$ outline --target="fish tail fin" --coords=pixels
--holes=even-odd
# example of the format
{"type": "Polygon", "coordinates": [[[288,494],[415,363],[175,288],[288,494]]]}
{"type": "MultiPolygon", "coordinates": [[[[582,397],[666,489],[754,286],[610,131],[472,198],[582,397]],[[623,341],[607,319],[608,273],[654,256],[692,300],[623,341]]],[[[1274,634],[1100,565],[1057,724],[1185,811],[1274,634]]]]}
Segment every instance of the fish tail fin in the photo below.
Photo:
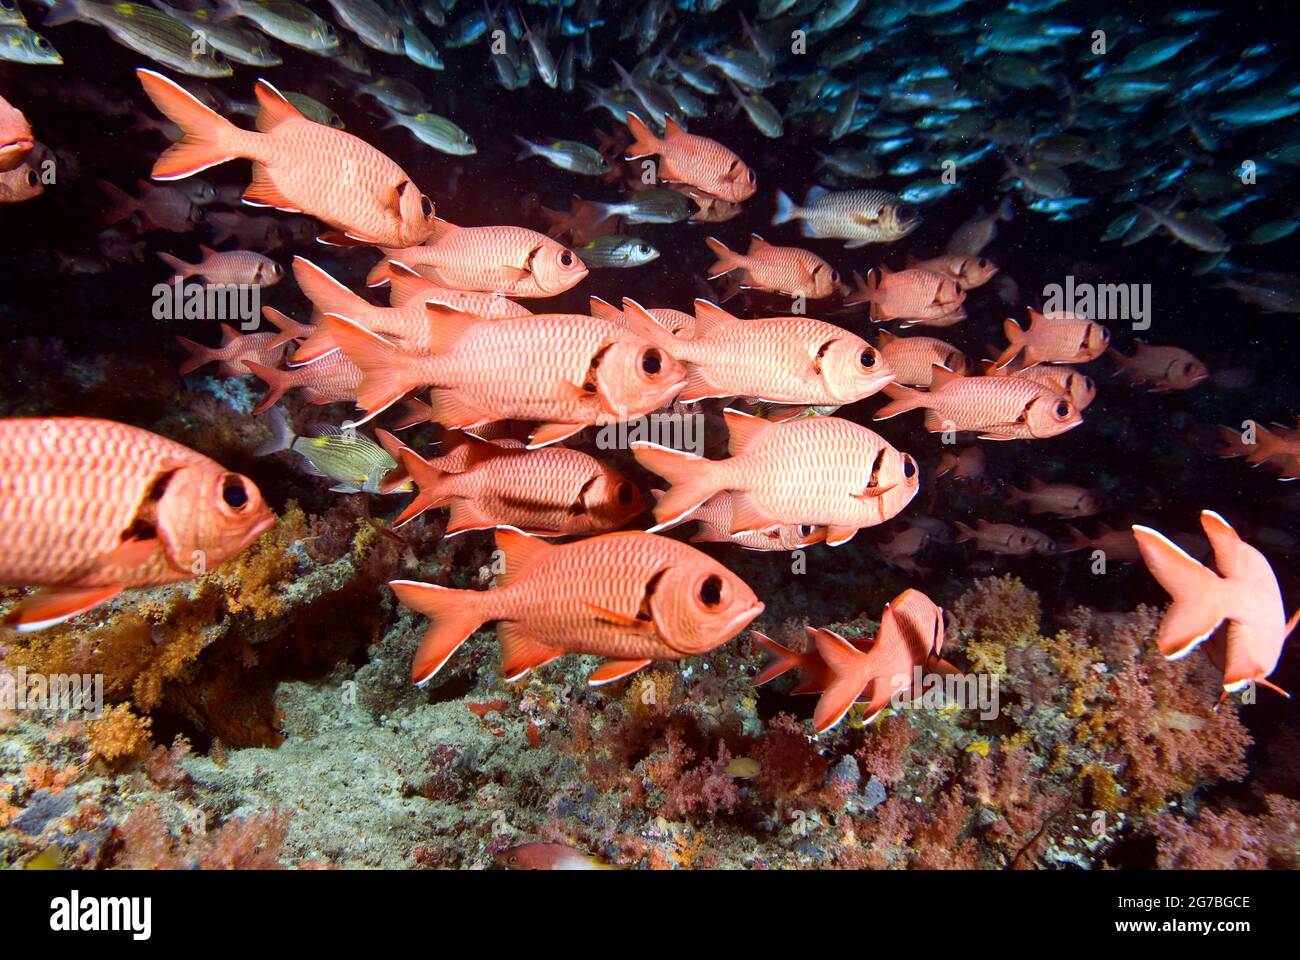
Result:
{"type": "Polygon", "coordinates": [[[740,268],[743,264],[743,256],[729,249],[720,241],[713,237],[708,237],[705,242],[717,259],[707,272],[707,277],[711,280],[740,268]]]}
{"type": "Polygon", "coordinates": [[[197,265],[188,263],[168,253],[160,251],[157,255],[166,265],[174,271],[175,275],[173,279],[180,278],[186,278],[194,275],[197,265]]]}
{"type": "Polygon", "coordinates": [[[415,496],[393,523],[394,528],[399,527],[414,519],[424,512],[442,505],[444,498],[441,492],[442,481],[448,474],[410,449],[404,447],[399,450],[401,463],[418,489],[415,496]]]}
{"type": "Polygon", "coordinates": [[[1184,656],[1212,634],[1224,618],[1221,585],[1222,579],[1159,532],[1145,526],[1135,525],[1132,529],[1142,556],[1150,572],[1172,598],[1172,602],[1161,623],[1157,640],[1160,651],[1168,660],[1184,656]]]}
{"type": "MultiPolygon", "coordinates": [[[[276,328],[279,334],[266,349],[274,349],[295,340],[305,340],[311,338],[317,331],[315,326],[298,322],[280,311],[268,306],[263,308],[263,317],[276,328]]],[[[307,358],[300,358],[305,362],[307,358]]]]}
{"type": "Polygon", "coordinates": [[[1025,332],[1014,319],[1008,318],[1004,320],[1004,332],[1009,344],[1002,352],[994,363],[995,369],[1000,369],[1011,363],[1021,352],[1025,347],[1027,337],[1025,332]]]}
{"type": "Polygon", "coordinates": [[[654,514],[658,523],[650,532],[656,532],[684,521],[693,512],[716,492],[709,460],[692,454],[645,442],[632,443],[633,455],[642,466],[668,481],[671,487],[655,504],[654,514]]]}
{"type": "Polygon", "coordinates": [[[291,375],[288,371],[271,367],[247,359],[242,362],[247,370],[267,383],[268,389],[263,399],[253,411],[254,415],[260,415],[277,403],[287,390],[291,389],[293,384],[291,375]]]}
{"type": "Polygon", "coordinates": [[[163,152],[153,166],[152,177],[161,180],[181,179],[237,157],[239,153],[230,146],[231,134],[240,132],[238,128],[209,108],[175,82],[151,70],[139,68],[136,72],[147,95],[157,108],[182,130],[183,136],[163,152]]]}
{"type": "Polygon", "coordinates": [[[771,658],[752,682],[752,686],[759,686],[769,682],[792,669],[798,668],[800,664],[800,655],[780,644],[758,631],[751,631],[751,635],[756,642],[771,658]]]}
{"type": "Polygon", "coordinates": [[[773,216],[771,223],[777,225],[788,222],[795,218],[796,206],[794,202],[786,192],[778,190],[776,196],[776,211],[773,216]]]}
{"type": "Polygon", "coordinates": [[[259,457],[266,456],[286,450],[291,447],[295,437],[288,415],[282,406],[271,407],[268,419],[268,424],[272,432],[271,438],[254,449],[253,455],[259,457]]]}
{"type": "Polygon", "coordinates": [[[42,25],[47,27],[61,25],[78,20],[82,13],[79,0],[56,0],[46,14],[42,21],[42,25]]]}
{"type": "Polygon", "coordinates": [[[332,340],[362,373],[363,379],[357,390],[357,406],[366,411],[368,420],[401,399],[411,388],[400,377],[401,351],[391,342],[351,321],[333,314],[323,316],[321,325],[332,340]]]}
{"type": "Polygon", "coordinates": [[[519,135],[515,135],[514,139],[520,144],[520,151],[515,157],[516,162],[528,159],[537,153],[536,146],[533,142],[519,135]]]}
{"type": "Polygon", "coordinates": [[[369,307],[368,303],[310,260],[301,256],[295,256],[292,267],[295,279],[303,293],[311,302],[319,314],[332,313],[351,318],[356,317],[358,306],[369,307]]]}
{"type": "Polygon", "coordinates": [[[924,407],[926,403],[926,396],[924,392],[895,383],[890,383],[882,390],[892,401],[883,407],[874,415],[873,420],[884,420],[912,410],[924,407]]]}
{"type": "Polygon", "coordinates": [[[477,591],[446,588],[435,584],[397,580],[388,584],[403,605],[431,619],[431,623],[420,643],[412,664],[412,681],[418,685],[424,685],[435,675],[458,648],[487,619],[482,613],[477,591]]]}
{"type": "Polygon", "coordinates": [[[829,678],[814,710],[813,725],[816,734],[824,733],[838,724],[848,712],[863,690],[863,662],[866,656],[841,636],[829,630],[819,629],[813,633],[818,652],[828,669],[829,678]]]}
{"type": "Polygon", "coordinates": [[[661,147],[661,141],[637,114],[630,112],[626,116],[626,123],[633,136],[633,142],[625,149],[625,159],[635,159],[658,153],[661,147]]]}
{"type": "Polygon", "coordinates": [[[214,351],[210,348],[185,337],[177,336],[176,340],[190,355],[181,365],[178,372],[180,376],[184,376],[210,363],[215,362],[217,358],[213,356],[214,351]]]}

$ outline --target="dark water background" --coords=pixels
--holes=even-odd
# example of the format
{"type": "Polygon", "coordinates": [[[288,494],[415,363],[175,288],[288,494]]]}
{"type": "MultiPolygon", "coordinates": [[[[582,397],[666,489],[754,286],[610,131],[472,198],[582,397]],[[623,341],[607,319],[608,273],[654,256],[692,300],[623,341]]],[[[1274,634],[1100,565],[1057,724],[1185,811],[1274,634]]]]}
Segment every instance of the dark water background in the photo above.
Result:
{"type": "MultiPolygon", "coordinates": [[[[1296,316],[1263,314],[1190,270],[1201,255],[1158,234],[1133,248],[1098,241],[1104,226],[1124,208],[1101,197],[1092,215],[1057,224],[1017,203],[1015,218],[985,252],[1018,282],[1026,305],[1045,284],[1076,278],[1152,285],[1153,319],[1146,340],[1190,349],[1215,371],[1249,367],[1253,385],[1228,391],[1211,382],[1187,393],[1143,393],[1114,378],[1107,359],[1087,366],[1100,390],[1081,427],[1053,440],[984,445],[993,491],[979,496],[925,474],[921,493],[908,510],[966,522],[1017,518],[1002,506],[1001,482],[1026,487],[1030,477],[1086,485],[1104,492],[1113,509],[1080,525],[1092,532],[1099,518],[1115,526],[1141,518],[1167,533],[1196,530],[1199,510],[1215,508],[1242,531],[1264,524],[1300,538],[1300,499],[1271,475],[1197,451],[1183,439],[1190,429],[1252,420],[1290,422],[1300,411],[1296,370],[1300,333],[1296,316]]],[[[66,59],[63,68],[9,67],[0,72],[0,88],[25,110],[40,140],[78,155],[80,174],[34,201],[0,210],[0,334],[8,359],[0,397],[20,386],[41,392],[42,372],[25,338],[61,341],[69,358],[104,355],[142,360],[161,378],[172,378],[184,355],[173,335],[216,343],[215,325],[154,320],[152,287],[171,274],[153,254],[162,248],[193,262],[211,233],[204,226],[188,236],[151,233],[146,261],[101,275],[70,276],[59,273],[57,253],[94,252],[103,200],[93,182],[100,177],[130,190],[166,144],[156,132],[131,132],[131,118],[88,113],[59,93],[59,78],[89,79],[109,96],[150,110],[132,72],[142,59],[109,41],[98,28],[76,25],[45,31],[66,59]],[[53,95],[30,97],[23,84],[34,76],[53,95]]],[[[425,148],[403,129],[382,130],[377,108],[323,79],[328,71],[353,88],[364,81],[321,59],[278,45],[287,63],[264,72],[277,86],[314,95],[337,111],[350,130],[392,155],[436,202],[440,216],[463,225],[513,223],[544,229],[536,205],[565,210],[570,195],[614,201],[618,187],[552,169],[539,159],[517,162],[514,135],[594,141],[593,129],[614,126],[604,111],[585,111],[586,95],[549,90],[537,82],[520,92],[500,89],[481,46],[443,50],[447,70],[433,73],[394,57],[367,53],[375,67],[419,84],[439,111],[469,131],[480,151],[473,157],[449,157],[425,148]]],[[[839,242],[803,239],[794,225],[770,227],[776,188],[800,198],[811,183],[821,140],[807,139],[793,123],[779,142],[764,139],[719,96],[711,116],[690,125],[735,149],[756,172],[760,187],[740,217],[728,223],[633,227],[662,252],[659,261],[632,271],[597,271],[566,295],[529,304],[533,310],[585,312],[588,296],[688,309],[698,290],[695,280],[713,260],[702,241],[710,234],[742,250],[752,230],[774,242],[803,245],[828,259],[843,274],[940,253],[950,233],[979,206],[994,206],[1002,163],[994,157],[963,173],[960,188],[925,209],[925,222],[915,233],[892,246],[845,250],[839,242]]],[[[991,561],[965,547],[931,546],[920,560],[934,571],[920,585],[948,603],[978,574],[1007,569],[1041,592],[1049,615],[1073,601],[1111,610],[1166,601],[1161,589],[1139,564],[1093,577],[1086,554],[991,561]]],[[[908,578],[886,571],[869,542],[889,534],[867,530],[847,547],[810,551],[808,575],[787,578],[814,622],[852,617],[856,602],[821,591],[818,571],[855,569],[905,587],[908,578]]],[[[1289,4],[1228,4],[1216,23],[1198,26],[1234,51],[1254,40],[1272,40],[1278,56],[1295,61],[1289,4]]],[[[975,359],[1002,342],[1001,320],[1025,313],[1001,303],[991,283],[967,298],[968,320],[953,328],[915,331],[949,340],[975,359]]],[[[139,383],[121,382],[121,405],[110,411],[74,390],[41,396],[44,413],[112,417],[147,425],[165,413],[139,383]]],[[[1290,215],[1299,197],[1284,168],[1254,186],[1270,195],[1227,226],[1234,240],[1266,220],[1290,215]]],[[[284,266],[297,251],[358,290],[375,258],[369,249],[345,253],[313,244],[273,254],[284,266]]],[[[942,450],[914,412],[877,426],[882,435],[932,468],[942,450]]],[[[1263,269],[1292,270],[1300,249],[1295,237],[1266,246],[1233,249],[1229,261],[1263,269]]],[[[637,57],[630,44],[618,45],[615,23],[600,32],[595,81],[608,86],[617,79],[610,56],[630,67],[637,57]]],[[[1070,3],[1052,13],[1084,24],[1106,12],[1163,14],[1169,5],[1070,3]]],[[[279,507],[286,498],[283,464],[250,459],[239,464],[279,507]]],[[[1225,177],[1234,176],[1260,129],[1222,134],[1217,159],[1225,177]]],[[[745,577],[780,569],[790,558],[709,548],[745,577]]],[[[1052,91],[1038,89],[1008,100],[1009,117],[1062,110],[1052,91]]],[[[290,278],[265,292],[263,301],[305,320],[307,303],[290,278]]],[[[1300,583],[1292,556],[1266,547],[1291,608],[1300,603],[1300,583]]],[[[1294,722],[1294,706],[1265,693],[1250,723],[1294,722]]],[[[249,100],[257,68],[236,67],[235,77],[210,82],[236,99],[249,100]]],[[[1294,639],[1273,680],[1286,689],[1300,690],[1300,666],[1294,639]]],[[[240,160],[205,172],[212,183],[247,184],[248,164],[240,160]]],[[[1176,155],[1177,146],[1155,145],[1142,154],[1128,149],[1130,167],[1176,155]]],[[[1132,354],[1134,334],[1120,321],[1111,325],[1115,347],[1132,354]]],[[[874,397],[840,413],[865,423],[882,401],[874,397]]],[[[1030,517],[1027,523],[1064,539],[1064,522],[1030,517]]],[[[1159,99],[1142,108],[1142,125],[1157,123],[1165,108],[1159,99]]],[[[927,48],[926,22],[913,20],[911,44],[927,48]]],[[[835,320],[874,339],[863,316],[835,320]]],[[[871,184],[899,189],[911,178],[885,178],[871,184]]],[[[1265,130],[1297,129],[1294,117],[1265,130]]],[[[789,84],[771,94],[782,108],[789,84]]],[[[319,492],[314,509],[329,505],[331,495],[319,492]]]]}

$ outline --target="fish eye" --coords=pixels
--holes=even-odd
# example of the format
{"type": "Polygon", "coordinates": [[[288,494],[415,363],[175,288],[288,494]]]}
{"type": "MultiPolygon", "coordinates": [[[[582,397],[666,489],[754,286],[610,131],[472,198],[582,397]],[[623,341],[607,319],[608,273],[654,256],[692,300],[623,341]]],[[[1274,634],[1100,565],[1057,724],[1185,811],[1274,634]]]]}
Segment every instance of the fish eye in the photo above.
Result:
{"type": "Polygon", "coordinates": [[[1058,418],[1064,419],[1070,414],[1070,404],[1066,401],[1062,400],[1056,405],[1055,412],[1058,418]]]}
{"type": "Polygon", "coordinates": [[[28,187],[36,187],[39,183],[39,177],[35,170],[29,169],[24,178],[28,187]]]}
{"type": "Polygon", "coordinates": [[[638,244],[636,248],[637,252],[643,255],[649,253],[649,247],[645,244],[638,244]]]}
{"type": "Polygon", "coordinates": [[[722,600],[722,580],[717,574],[710,574],[702,583],[699,590],[699,599],[708,608],[716,607],[722,600]]]}
{"type": "Polygon", "coordinates": [[[567,267],[572,265],[573,261],[573,256],[571,252],[565,249],[560,256],[560,261],[562,265],[567,267]]]}
{"type": "Polygon", "coordinates": [[[1189,375],[1194,372],[1194,365],[1190,362],[1185,362],[1183,365],[1183,369],[1185,373],[1189,375]]]}
{"type": "Polygon", "coordinates": [[[272,273],[277,276],[282,274],[283,269],[279,263],[273,263],[271,267],[272,273]]]}
{"type": "Polygon", "coordinates": [[[240,510],[248,503],[250,499],[242,478],[236,475],[227,475],[223,481],[221,495],[226,505],[236,510],[240,510]]]}
{"type": "Polygon", "coordinates": [[[798,535],[803,539],[812,535],[814,531],[813,525],[807,524],[800,524],[797,528],[798,535]]]}
{"type": "Polygon", "coordinates": [[[861,352],[860,357],[860,363],[862,367],[870,369],[876,365],[876,351],[872,348],[868,347],[861,352]]]}
{"type": "Polygon", "coordinates": [[[954,283],[954,294],[961,294],[962,288],[960,283],[954,283]]]}
{"type": "Polygon", "coordinates": [[[632,501],[635,489],[629,481],[621,481],[616,488],[616,495],[620,503],[626,504],[632,501]]]}
{"type": "Polygon", "coordinates": [[[327,24],[323,27],[325,36],[330,37],[335,35],[335,30],[329,25],[327,24]]]}
{"type": "Polygon", "coordinates": [[[838,284],[840,279],[839,275],[837,271],[832,270],[830,275],[830,279],[832,284],[838,284]]]}
{"type": "Polygon", "coordinates": [[[747,171],[747,178],[748,182],[753,183],[755,180],[755,176],[754,171],[751,169],[747,171]]]}
{"type": "Polygon", "coordinates": [[[918,212],[914,206],[908,205],[903,205],[897,208],[897,219],[905,221],[916,219],[918,212]]]}
{"type": "Polygon", "coordinates": [[[651,376],[655,376],[659,374],[662,368],[662,356],[657,348],[650,348],[642,356],[641,362],[642,370],[647,374],[651,376]]]}
{"type": "Polygon", "coordinates": [[[212,52],[214,60],[219,63],[225,63],[225,55],[221,51],[214,48],[212,52]]]}
{"type": "Polygon", "coordinates": [[[903,454],[903,473],[905,478],[910,479],[916,475],[917,471],[917,467],[915,462],[909,454],[903,454]]]}
{"type": "Polygon", "coordinates": [[[1085,390],[1091,392],[1094,388],[1094,384],[1090,377],[1084,377],[1084,384],[1085,390]]]}
{"type": "Polygon", "coordinates": [[[982,269],[986,267],[988,263],[987,258],[980,258],[977,262],[978,267],[982,269]]]}
{"type": "Polygon", "coordinates": [[[421,200],[422,210],[426,218],[432,216],[434,212],[434,206],[431,200],[425,195],[421,195],[421,200]]]}
{"type": "Polygon", "coordinates": [[[41,49],[45,49],[50,48],[50,44],[47,39],[41,36],[38,36],[35,42],[36,46],[41,49]]]}

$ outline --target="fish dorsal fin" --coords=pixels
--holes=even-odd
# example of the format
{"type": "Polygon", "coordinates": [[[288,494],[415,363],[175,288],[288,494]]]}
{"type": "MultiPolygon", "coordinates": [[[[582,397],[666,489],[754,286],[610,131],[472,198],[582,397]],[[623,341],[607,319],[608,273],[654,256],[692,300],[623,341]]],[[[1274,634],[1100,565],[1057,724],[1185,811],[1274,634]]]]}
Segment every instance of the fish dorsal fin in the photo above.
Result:
{"type": "Polygon", "coordinates": [[[936,391],[951,382],[962,379],[962,375],[952,370],[941,364],[935,363],[931,366],[932,375],[931,386],[931,392],[936,391]]]}
{"type": "Polygon", "coordinates": [[[650,313],[637,302],[628,298],[624,298],[622,316],[623,324],[631,333],[657,346],[675,339],[669,331],[658,323],[650,313]]]}
{"type": "Polygon", "coordinates": [[[751,255],[764,250],[771,249],[773,245],[764,240],[759,234],[751,234],[750,245],[747,253],[751,255]]]}
{"type": "Polygon", "coordinates": [[[729,431],[728,449],[731,456],[738,456],[767,430],[773,427],[772,423],[761,418],[727,408],[724,412],[724,418],[729,431]]]}
{"type": "Polygon", "coordinates": [[[677,122],[673,118],[671,115],[665,115],[665,121],[664,125],[665,129],[663,140],[667,141],[682,136],[685,132],[677,122]]]}
{"type": "Polygon", "coordinates": [[[905,257],[905,269],[911,269],[923,262],[914,255],[910,254],[905,257]]]}
{"type": "Polygon", "coordinates": [[[597,296],[591,296],[589,300],[589,314],[596,318],[622,324],[623,320],[623,315],[619,308],[597,296]]]}
{"type": "Polygon", "coordinates": [[[396,260],[388,260],[386,273],[390,288],[390,305],[395,307],[406,304],[434,285],[431,281],[406,264],[396,260]]]}
{"type": "Polygon", "coordinates": [[[694,304],[694,312],[696,320],[695,339],[702,339],[707,337],[724,325],[735,321],[739,319],[712,302],[702,299],[695,299],[694,304]]]}
{"type": "Polygon", "coordinates": [[[882,348],[900,338],[896,335],[884,330],[878,331],[877,345],[882,348]]]}
{"type": "Polygon", "coordinates": [[[496,544],[498,549],[502,551],[505,562],[505,569],[498,582],[501,587],[507,586],[543,554],[553,548],[551,544],[544,540],[530,536],[512,527],[501,527],[496,530],[496,544]]]}
{"type": "Polygon", "coordinates": [[[436,216],[433,220],[433,231],[429,237],[425,242],[426,246],[432,245],[441,240],[451,233],[461,228],[456,225],[436,216]]]}
{"type": "Polygon", "coordinates": [[[1240,572],[1240,558],[1243,542],[1240,537],[1224,518],[1214,511],[1203,510],[1200,517],[1202,527],[1213,548],[1215,564],[1221,576],[1230,579],[1240,572]]]}
{"type": "Polygon", "coordinates": [[[240,338],[241,334],[233,328],[227,323],[220,324],[221,334],[221,344],[223,347],[240,338]]]}
{"type": "Polygon", "coordinates": [[[264,79],[259,79],[254,88],[259,107],[256,123],[257,130],[263,133],[269,133],[282,123],[296,119],[306,119],[303,114],[270,83],[264,79]]]}
{"type": "Polygon", "coordinates": [[[810,205],[829,192],[828,189],[819,185],[815,185],[808,190],[805,197],[804,206],[810,205]]]}
{"type": "Polygon", "coordinates": [[[1029,329],[1032,330],[1041,323],[1045,322],[1045,315],[1031,307],[1027,309],[1030,322],[1029,329]]]}
{"type": "Polygon", "coordinates": [[[204,244],[199,244],[202,259],[206,259],[210,257],[218,255],[218,251],[204,244]]]}
{"type": "Polygon", "coordinates": [[[502,447],[490,441],[460,430],[449,430],[443,438],[444,447],[447,452],[463,449],[467,455],[463,465],[464,472],[475,465],[496,457],[518,451],[502,447]]]}
{"type": "Polygon", "coordinates": [[[424,305],[431,321],[429,331],[430,341],[429,350],[434,353],[444,353],[451,349],[466,331],[480,323],[488,322],[477,316],[463,311],[453,306],[430,298],[424,305]]]}

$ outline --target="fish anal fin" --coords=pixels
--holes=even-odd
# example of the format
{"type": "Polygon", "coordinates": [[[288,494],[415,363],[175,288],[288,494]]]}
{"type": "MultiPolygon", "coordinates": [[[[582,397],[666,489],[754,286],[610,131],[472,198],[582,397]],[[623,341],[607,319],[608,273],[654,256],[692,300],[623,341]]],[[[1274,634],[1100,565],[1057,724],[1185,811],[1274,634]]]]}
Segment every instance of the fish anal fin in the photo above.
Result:
{"type": "Polygon", "coordinates": [[[625,678],[649,665],[652,661],[648,659],[628,659],[624,660],[612,659],[607,661],[589,675],[587,683],[591,686],[601,686],[625,678]]]}
{"type": "Polygon", "coordinates": [[[115,597],[124,589],[123,585],[117,584],[107,586],[85,587],[47,587],[24,600],[6,615],[3,624],[20,632],[33,632],[55,625],[89,610],[115,597]]]}
{"type": "Polygon", "coordinates": [[[509,683],[521,678],[530,671],[538,668],[558,658],[563,652],[536,639],[518,622],[504,621],[498,624],[498,634],[501,644],[503,677],[509,683]]]}

